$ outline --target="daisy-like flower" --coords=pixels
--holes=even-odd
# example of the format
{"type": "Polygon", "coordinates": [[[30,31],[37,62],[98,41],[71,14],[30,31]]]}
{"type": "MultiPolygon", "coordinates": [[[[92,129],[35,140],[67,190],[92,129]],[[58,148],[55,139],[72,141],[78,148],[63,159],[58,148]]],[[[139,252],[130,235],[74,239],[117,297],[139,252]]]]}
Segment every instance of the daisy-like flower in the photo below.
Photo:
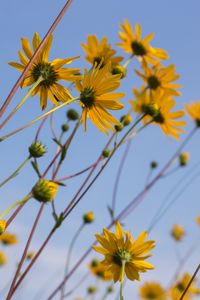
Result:
{"type": "Polygon", "coordinates": [[[98,66],[101,62],[101,68],[109,62],[111,62],[112,67],[119,64],[123,59],[124,58],[120,56],[116,56],[116,52],[115,50],[111,48],[111,46],[108,42],[108,41],[107,37],[102,38],[100,42],[95,35],[89,35],[87,40],[87,44],[81,44],[82,48],[85,50],[86,54],[86,59],[87,61],[95,66],[98,66]]]}
{"type": "Polygon", "coordinates": [[[105,266],[97,259],[93,259],[89,265],[89,268],[92,274],[98,278],[104,281],[108,281],[112,280],[112,276],[111,272],[107,272],[105,266]]]}
{"type": "Polygon", "coordinates": [[[153,282],[153,281],[151,282],[145,282],[140,288],[140,297],[145,300],[165,300],[166,298],[166,292],[164,288],[157,282],[153,282]]]}
{"type": "MultiPolygon", "coordinates": [[[[33,90],[32,95],[38,94],[40,97],[40,105],[43,111],[47,105],[47,99],[50,99],[56,106],[59,101],[65,102],[72,98],[68,90],[62,85],[57,82],[61,80],[73,81],[79,77],[75,77],[79,73],[80,69],[76,68],[66,68],[62,67],[66,64],[70,64],[76,57],[63,59],[59,58],[49,62],[48,58],[53,39],[51,35],[45,45],[34,62],[26,76],[22,84],[22,87],[26,87],[31,85],[35,83],[41,76],[43,79],[39,85],[33,90]]],[[[16,62],[11,62],[8,64],[22,72],[23,72],[37,48],[39,47],[41,41],[38,33],[35,33],[33,38],[32,43],[33,50],[32,51],[28,38],[21,38],[22,48],[25,54],[25,56],[22,51],[18,51],[20,63],[16,62]]]]}
{"type": "MultiPolygon", "coordinates": [[[[191,275],[187,273],[186,273],[181,277],[183,278],[179,279],[175,285],[171,287],[170,292],[169,290],[170,298],[173,300],[179,300],[186,288],[191,279],[191,275]]],[[[200,294],[200,289],[196,287],[196,281],[194,280],[188,290],[184,297],[185,300],[189,300],[193,297],[199,294],[200,294]]]]}
{"type": "Polygon", "coordinates": [[[179,138],[179,134],[185,130],[179,128],[186,125],[185,121],[176,120],[184,116],[184,111],[179,111],[173,112],[171,111],[175,105],[176,101],[168,95],[163,95],[158,91],[152,95],[150,92],[143,88],[142,87],[140,92],[136,89],[132,89],[136,99],[130,101],[131,107],[132,105],[132,110],[138,113],[146,115],[143,120],[145,124],[152,120],[152,124],[159,125],[162,130],[166,135],[170,135],[177,139],[179,138]]]}
{"type": "Polygon", "coordinates": [[[140,61],[144,60],[149,63],[153,64],[157,64],[159,60],[164,60],[168,58],[168,55],[166,51],[162,49],[157,48],[153,48],[149,43],[153,39],[154,35],[154,33],[149,34],[149,35],[142,39],[141,27],[140,24],[136,24],[135,29],[135,34],[128,20],[124,20],[124,24],[120,24],[120,26],[123,31],[124,32],[119,32],[119,37],[120,37],[122,41],[121,43],[117,43],[118,46],[122,48],[125,52],[137,57],[140,61]]]}
{"type": "Polygon", "coordinates": [[[198,102],[193,102],[189,104],[186,104],[185,107],[187,112],[191,118],[191,119],[195,121],[197,127],[200,127],[200,101],[196,101],[198,102]]]}
{"type": "Polygon", "coordinates": [[[96,237],[101,246],[93,246],[94,250],[104,255],[105,257],[101,263],[105,266],[106,270],[112,274],[114,282],[123,281],[125,273],[127,278],[131,280],[140,280],[140,272],[145,272],[148,270],[154,269],[154,266],[144,260],[151,256],[149,253],[155,245],[154,241],[150,240],[146,241],[147,236],[147,232],[142,232],[136,240],[134,241],[130,233],[123,230],[119,222],[116,225],[116,232],[115,234],[104,227],[103,232],[104,236],[97,234],[96,237]]]}
{"type": "Polygon", "coordinates": [[[5,245],[14,245],[18,243],[18,240],[16,235],[14,234],[12,234],[6,231],[6,232],[3,233],[0,237],[0,242],[5,245]]]}
{"type": "Polygon", "coordinates": [[[142,62],[142,68],[144,73],[142,73],[137,70],[135,70],[136,74],[141,77],[146,85],[146,88],[150,89],[152,93],[156,91],[158,91],[162,93],[166,93],[170,95],[179,96],[181,93],[175,89],[182,87],[180,86],[182,85],[173,83],[175,81],[181,77],[177,74],[175,74],[175,66],[173,65],[169,65],[168,67],[164,67],[160,65],[150,67],[146,62],[142,62]]]}
{"type": "Polygon", "coordinates": [[[175,224],[172,229],[171,232],[171,236],[177,241],[181,241],[185,234],[185,231],[183,227],[177,224],[175,224]]]}
{"type": "Polygon", "coordinates": [[[82,82],[76,82],[77,89],[80,94],[80,104],[82,107],[82,119],[84,123],[84,127],[86,131],[87,116],[102,132],[108,133],[108,129],[113,130],[112,124],[116,125],[120,123],[111,114],[107,112],[107,109],[118,110],[123,108],[123,104],[117,101],[119,99],[125,96],[125,94],[120,92],[110,93],[120,86],[120,79],[121,75],[113,75],[109,73],[110,67],[110,62],[102,68],[100,63],[95,69],[95,65],[90,71],[85,70],[82,82]]]}

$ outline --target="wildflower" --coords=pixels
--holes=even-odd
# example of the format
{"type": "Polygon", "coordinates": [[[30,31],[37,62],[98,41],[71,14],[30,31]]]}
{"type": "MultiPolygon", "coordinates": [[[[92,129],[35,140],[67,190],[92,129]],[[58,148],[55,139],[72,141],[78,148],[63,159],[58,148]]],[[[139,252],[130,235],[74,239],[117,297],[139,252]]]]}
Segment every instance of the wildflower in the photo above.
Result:
{"type": "Polygon", "coordinates": [[[166,292],[162,286],[157,282],[153,282],[153,281],[151,282],[145,282],[140,288],[140,297],[145,300],[165,300],[166,298],[166,292]]]}
{"type": "Polygon", "coordinates": [[[198,224],[200,227],[200,216],[197,216],[196,219],[197,226],[198,224]]]}
{"type": "Polygon", "coordinates": [[[35,185],[32,190],[33,197],[37,200],[41,202],[47,203],[45,202],[50,202],[54,199],[56,194],[58,190],[58,184],[52,181],[49,181],[44,179],[40,179],[35,185]]]}
{"type": "Polygon", "coordinates": [[[186,166],[187,165],[190,158],[190,154],[187,152],[182,152],[181,154],[180,152],[179,159],[180,166],[186,166]]]}
{"type": "Polygon", "coordinates": [[[94,214],[91,210],[90,212],[88,212],[83,215],[83,219],[84,223],[92,223],[94,220],[94,214]]]}
{"type": "MultiPolygon", "coordinates": [[[[57,82],[60,80],[75,81],[76,75],[80,70],[76,68],[63,68],[64,64],[69,64],[78,57],[69,58],[63,59],[56,59],[52,61],[48,61],[49,52],[54,37],[50,36],[45,45],[34,62],[26,76],[22,84],[22,87],[26,87],[31,85],[35,83],[41,76],[43,79],[33,92],[32,95],[39,94],[40,98],[40,105],[43,111],[46,107],[48,98],[57,106],[59,101],[65,102],[72,98],[68,90],[57,82]]],[[[40,44],[40,38],[38,34],[39,33],[35,33],[32,42],[33,49],[32,51],[28,38],[21,38],[22,47],[25,55],[20,51],[18,51],[19,59],[21,63],[13,62],[8,63],[13,67],[17,69],[21,72],[23,72],[33,55],[36,51],[40,44]]]]}
{"type": "Polygon", "coordinates": [[[141,28],[140,24],[136,24],[135,29],[135,34],[128,20],[124,20],[124,24],[120,24],[120,26],[123,31],[124,32],[119,32],[119,37],[121,38],[122,42],[117,44],[118,46],[122,48],[125,52],[137,57],[139,61],[144,60],[149,63],[154,64],[158,63],[158,60],[164,60],[168,58],[168,55],[166,51],[162,49],[156,48],[154,48],[149,44],[153,37],[154,37],[154,33],[149,34],[149,35],[142,39],[141,34],[141,28]]]}
{"type": "Polygon", "coordinates": [[[154,268],[154,266],[149,263],[145,262],[145,258],[146,259],[152,255],[147,254],[155,245],[154,241],[145,241],[147,236],[147,232],[142,232],[136,240],[134,241],[130,233],[128,232],[124,232],[119,222],[116,225],[116,232],[115,234],[111,232],[105,228],[103,230],[104,236],[97,234],[96,237],[99,242],[102,246],[93,246],[94,250],[104,255],[105,257],[102,263],[105,266],[106,270],[112,274],[114,282],[120,281],[122,282],[124,278],[124,272],[129,280],[140,280],[139,272],[146,272],[146,271],[154,268]]]}
{"type": "Polygon", "coordinates": [[[0,250],[0,267],[5,265],[7,262],[7,257],[4,252],[0,250]]]}
{"type": "Polygon", "coordinates": [[[36,158],[38,158],[44,156],[44,155],[47,151],[46,147],[40,142],[36,141],[38,142],[33,142],[29,148],[29,152],[31,157],[36,158]]]}
{"type": "Polygon", "coordinates": [[[2,219],[0,221],[0,234],[1,236],[4,232],[6,227],[6,221],[2,219]]]}
{"type": "Polygon", "coordinates": [[[3,233],[0,237],[0,242],[5,245],[14,245],[18,243],[18,240],[16,235],[14,234],[12,234],[6,231],[6,232],[3,233]]]}
{"type": "Polygon", "coordinates": [[[198,102],[193,102],[189,104],[186,104],[185,107],[187,112],[191,118],[191,119],[195,121],[197,127],[200,127],[200,101],[196,101],[198,102]]]}
{"type": "Polygon", "coordinates": [[[112,280],[112,276],[111,272],[107,272],[106,269],[106,268],[99,260],[95,259],[94,258],[90,264],[89,263],[89,268],[92,274],[98,278],[104,281],[108,281],[112,280]]]}
{"type": "Polygon", "coordinates": [[[85,50],[86,54],[86,60],[94,66],[97,67],[101,62],[101,68],[109,62],[111,62],[110,68],[111,67],[112,67],[119,64],[123,59],[123,57],[119,56],[115,56],[116,52],[114,49],[112,49],[106,37],[105,37],[99,42],[96,36],[94,35],[89,35],[87,40],[87,44],[81,44],[82,48],[85,50]]]}
{"type": "MultiPolygon", "coordinates": [[[[170,289],[170,295],[172,300],[179,300],[186,288],[191,279],[191,278],[190,274],[186,273],[182,276],[182,278],[178,280],[174,286],[170,289]]],[[[188,290],[184,297],[185,300],[190,300],[192,296],[195,296],[199,294],[200,293],[200,289],[196,287],[196,281],[194,280],[188,290]]]]}
{"type": "Polygon", "coordinates": [[[111,75],[109,72],[110,64],[108,64],[101,68],[100,69],[101,64],[96,68],[93,67],[90,71],[85,70],[84,75],[82,82],[76,82],[77,89],[80,94],[80,104],[83,108],[82,115],[82,119],[84,123],[85,132],[86,130],[87,117],[89,117],[94,124],[103,132],[108,133],[107,129],[113,130],[112,124],[117,124],[119,123],[112,115],[108,113],[106,109],[116,110],[123,109],[123,104],[115,100],[122,98],[125,94],[120,92],[110,93],[116,89],[120,86],[120,75],[111,75]]]}
{"type": "Polygon", "coordinates": [[[185,234],[185,231],[183,227],[177,224],[175,224],[172,229],[171,232],[171,236],[177,241],[181,241],[185,234]]]}
{"type": "Polygon", "coordinates": [[[145,116],[142,121],[146,124],[152,120],[152,124],[159,125],[160,127],[166,135],[170,135],[177,139],[179,138],[179,133],[185,131],[179,127],[187,125],[185,121],[176,120],[184,115],[184,111],[177,111],[173,112],[171,111],[175,105],[176,101],[168,95],[163,95],[158,92],[152,96],[148,91],[144,91],[142,87],[141,92],[136,89],[132,89],[135,95],[135,99],[130,101],[131,107],[132,105],[132,110],[138,113],[146,115],[145,116]]]}
{"type": "Polygon", "coordinates": [[[174,65],[170,65],[167,67],[159,66],[161,65],[153,66],[149,67],[146,62],[143,62],[142,67],[144,73],[138,72],[140,71],[135,70],[136,74],[142,78],[146,85],[146,88],[150,89],[152,93],[156,91],[158,91],[163,94],[164,92],[170,95],[179,96],[182,94],[175,89],[182,87],[180,86],[182,85],[173,83],[176,80],[180,77],[178,74],[175,74],[175,67],[174,65]]]}

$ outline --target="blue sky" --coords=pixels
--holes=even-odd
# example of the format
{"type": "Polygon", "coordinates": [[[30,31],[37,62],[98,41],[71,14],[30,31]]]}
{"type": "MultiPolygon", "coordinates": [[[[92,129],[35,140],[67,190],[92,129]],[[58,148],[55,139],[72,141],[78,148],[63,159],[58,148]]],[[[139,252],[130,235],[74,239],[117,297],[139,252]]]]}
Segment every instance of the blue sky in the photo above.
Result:
{"type": "MultiPolygon", "coordinates": [[[[74,2],[56,29],[50,58],[67,57],[81,55],[80,60],[75,62],[73,66],[83,67],[87,66],[80,43],[85,42],[88,34],[95,34],[100,38],[107,35],[114,48],[118,40],[119,23],[127,18],[133,26],[138,22],[141,24],[144,36],[155,31],[155,37],[152,43],[153,46],[166,49],[171,57],[166,64],[174,63],[177,69],[177,73],[181,74],[182,96],[177,99],[177,107],[180,108],[186,102],[199,99],[199,71],[200,67],[199,56],[200,51],[199,28],[200,23],[199,16],[200,4],[198,0],[189,1],[159,1],[105,0],[99,1],[86,0],[74,2]]],[[[46,297],[62,276],[62,268],[66,250],[71,238],[71,234],[80,224],[83,213],[92,209],[96,215],[96,220],[93,226],[88,226],[80,238],[73,257],[74,263],[88,247],[88,243],[93,241],[95,233],[100,231],[109,221],[109,217],[106,207],[111,201],[115,176],[119,162],[124,150],[121,149],[92,189],[87,194],[51,242],[38,263],[29,275],[18,295],[14,299],[34,299],[35,290],[56,274],[56,279],[52,281],[46,293],[46,297]]],[[[25,37],[31,38],[36,30],[42,38],[66,1],[30,0],[19,0],[17,1],[5,1],[1,4],[0,19],[1,36],[0,73],[0,100],[2,104],[19,75],[17,71],[8,66],[7,61],[17,61],[17,51],[21,49],[20,38],[25,37]]],[[[165,283],[170,279],[177,263],[173,243],[169,236],[170,227],[175,223],[179,223],[185,227],[187,234],[180,248],[183,254],[198,237],[200,233],[194,222],[194,218],[200,213],[198,177],[168,212],[151,233],[151,238],[156,240],[157,245],[151,262],[157,266],[155,270],[144,275],[143,279],[160,279],[165,283]]],[[[148,171],[148,167],[151,160],[158,160],[160,167],[169,158],[184,138],[183,134],[179,143],[171,139],[167,139],[157,127],[150,127],[139,135],[133,140],[130,152],[125,167],[119,189],[117,207],[118,213],[143,187],[148,171]]],[[[106,136],[88,122],[88,129],[85,135],[82,129],[73,142],[68,158],[58,177],[73,173],[87,166],[95,160],[107,140],[106,136]]],[[[153,189],[133,214],[129,216],[125,222],[126,229],[131,229],[134,236],[148,227],[153,214],[168,192],[187,170],[183,170],[163,180],[153,189]]],[[[27,148],[32,142],[37,125],[30,128],[2,143],[0,160],[1,170],[1,179],[10,174],[23,160],[27,155],[27,148]]],[[[4,287],[10,278],[38,208],[38,203],[31,201],[13,224],[10,230],[19,234],[20,240],[19,246],[7,250],[11,263],[4,269],[0,270],[0,289],[4,287]]],[[[8,205],[24,196],[29,190],[37,178],[33,172],[31,166],[27,165],[19,176],[0,190],[0,210],[5,209],[8,205]]],[[[40,114],[39,99],[35,97],[29,99],[24,106],[6,126],[1,135],[6,134],[16,127],[24,124],[40,114]]],[[[127,80],[122,83],[121,90],[126,91],[126,97],[122,100],[126,107],[124,111],[116,114],[118,116],[129,110],[128,102],[132,97],[132,86],[139,86],[141,82],[132,71],[140,65],[134,60],[129,66],[127,80]]],[[[52,224],[51,212],[50,207],[46,207],[39,228],[33,241],[32,250],[37,249],[46,235],[52,224]]],[[[66,188],[60,188],[56,205],[59,211],[74,194],[84,176],[79,179],[69,181],[66,188]]],[[[56,149],[52,143],[49,127],[45,126],[40,138],[48,147],[48,155],[41,164],[44,168],[56,149]]],[[[191,153],[191,167],[199,160],[199,131],[185,149],[191,153]]],[[[198,262],[198,252],[197,250],[184,268],[192,273],[198,262]]],[[[125,292],[125,299],[131,296],[136,297],[138,283],[129,283],[125,292]]],[[[65,118],[65,110],[55,113],[54,120],[58,131],[65,118]]],[[[19,90],[9,107],[10,109],[19,102],[26,90],[19,90]]],[[[85,272],[86,266],[85,264],[69,283],[71,286],[85,272]]],[[[73,296],[84,296],[86,290],[84,286],[73,296]]],[[[188,118],[189,124],[186,131],[191,130],[192,126],[188,118]]],[[[118,48],[119,54],[123,52],[118,48]]]]}

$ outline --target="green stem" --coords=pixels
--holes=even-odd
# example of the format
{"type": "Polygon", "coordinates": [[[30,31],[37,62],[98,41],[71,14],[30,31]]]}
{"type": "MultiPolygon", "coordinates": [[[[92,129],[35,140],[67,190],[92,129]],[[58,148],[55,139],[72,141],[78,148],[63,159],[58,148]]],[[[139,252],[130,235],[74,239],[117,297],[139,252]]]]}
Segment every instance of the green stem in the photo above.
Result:
{"type": "Polygon", "coordinates": [[[23,204],[29,200],[32,196],[32,194],[30,193],[22,199],[18,201],[15,202],[5,210],[1,213],[3,214],[0,214],[0,219],[1,219],[6,215],[13,209],[17,206],[23,204]]]}
{"type": "Polygon", "coordinates": [[[70,104],[70,103],[75,101],[79,99],[79,97],[75,98],[74,98],[60,105],[55,107],[52,109],[51,109],[47,112],[35,119],[23,126],[4,136],[0,138],[0,142],[4,141],[6,139],[11,136],[12,136],[17,133],[29,127],[38,121],[49,115],[63,107],[70,104]]]}
{"type": "Polygon", "coordinates": [[[0,183],[0,188],[10,180],[18,175],[18,173],[25,165],[28,161],[29,161],[30,157],[27,157],[13,173],[3,181],[0,183]]]}
{"type": "Polygon", "coordinates": [[[43,77],[39,77],[38,79],[28,91],[27,93],[19,103],[7,117],[0,126],[0,130],[9,120],[18,110],[25,102],[32,93],[36,87],[40,84],[43,79],[43,77]]]}
{"type": "Polygon", "coordinates": [[[126,69],[129,64],[133,58],[134,56],[135,55],[131,55],[128,59],[123,65],[124,68],[126,69]]]}
{"type": "Polygon", "coordinates": [[[126,261],[122,260],[122,264],[120,278],[120,300],[124,300],[123,295],[123,287],[124,279],[125,267],[126,261]]]}

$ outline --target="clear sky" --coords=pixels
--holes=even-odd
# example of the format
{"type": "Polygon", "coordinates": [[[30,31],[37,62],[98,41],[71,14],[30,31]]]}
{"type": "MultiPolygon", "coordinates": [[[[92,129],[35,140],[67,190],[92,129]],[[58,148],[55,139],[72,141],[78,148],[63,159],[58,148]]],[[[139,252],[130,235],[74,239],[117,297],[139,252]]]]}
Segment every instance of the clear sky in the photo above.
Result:
{"type": "MultiPolygon", "coordinates": [[[[74,1],[67,13],[56,29],[50,59],[80,55],[80,60],[75,62],[72,66],[81,67],[87,66],[80,43],[85,42],[88,34],[95,34],[100,38],[107,36],[114,48],[118,38],[119,23],[127,18],[133,26],[138,22],[141,24],[144,36],[155,31],[155,37],[151,45],[166,49],[171,57],[166,64],[174,63],[181,77],[180,82],[183,86],[182,95],[176,102],[179,109],[184,103],[200,98],[199,83],[199,75],[200,63],[199,59],[200,47],[199,31],[200,23],[199,15],[200,4],[198,0],[189,1],[129,0],[122,1],[118,0],[85,1],[74,1]]],[[[115,176],[124,149],[121,149],[103,174],[52,240],[36,266],[30,273],[19,292],[13,299],[20,300],[28,299],[33,300],[36,295],[35,291],[46,284],[44,294],[37,299],[45,299],[62,277],[63,271],[63,263],[72,234],[80,225],[82,214],[89,210],[93,210],[96,216],[95,224],[85,229],[77,244],[73,258],[74,263],[94,239],[94,234],[101,231],[102,227],[109,223],[109,217],[106,207],[111,201],[115,176]]],[[[1,2],[0,19],[1,41],[0,64],[0,100],[2,104],[19,75],[18,71],[8,66],[7,62],[17,60],[17,51],[21,50],[20,37],[27,37],[31,39],[36,30],[42,38],[64,4],[65,0],[22,0],[14,1],[10,0],[1,2]]],[[[195,182],[185,191],[151,233],[151,238],[155,239],[157,246],[151,261],[156,267],[155,271],[149,272],[141,278],[160,280],[166,285],[170,279],[177,264],[177,260],[173,242],[168,234],[174,223],[179,223],[185,227],[187,235],[180,248],[180,252],[184,253],[200,235],[200,228],[196,227],[194,220],[200,213],[199,190],[199,177],[195,182]]],[[[157,127],[151,127],[136,137],[133,141],[120,184],[117,200],[117,209],[118,213],[144,186],[150,161],[157,160],[160,166],[172,155],[186,135],[182,135],[179,143],[171,139],[167,139],[157,127]]],[[[96,128],[88,122],[88,129],[86,134],[81,130],[73,142],[68,159],[60,173],[60,177],[79,171],[93,162],[106,142],[108,138],[96,128]]],[[[133,214],[129,216],[125,222],[125,229],[131,229],[134,236],[143,230],[147,229],[154,213],[168,192],[188,170],[182,170],[160,182],[149,194],[133,214]]],[[[32,141],[38,125],[34,126],[11,138],[1,144],[0,169],[0,180],[11,173],[23,160],[28,154],[27,150],[32,141]]],[[[19,234],[20,241],[19,246],[8,249],[7,253],[10,258],[10,263],[7,267],[0,269],[0,290],[6,285],[20,256],[25,240],[38,209],[38,203],[31,201],[13,224],[10,230],[19,234]]],[[[34,183],[37,178],[28,164],[19,176],[0,190],[0,210],[4,209],[10,204],[24,196],[34,183]]],[[[1,136],[40,114],[39,99],[35,97],[29,99],[24,106],[15,116],[2,132],[1,136]]],[[[132,86],[139,86],[141,82],[132,71],[140,65],[134,60],[128,68],[128,78],[123,83],[121,89],[127,94],[123,101],[125,108],[123,113],[128,111],[129,107],[128,101],[132,98],[132,86]]],[[[40,245],[52,224],[50,207],[46,207],[31,248],[35,251],[40,245]]],[[[80,184],[84,177],[69,181],[66,188],[60,188],[59,195],[56,204],[58,210],[65,206],[80,184]]],[[[192,141],[187,145],[186,150],[191,153],[191,167],[199,161],[199,131],[192,141]]],[[[56,149],[52,143],[49,129],[47,125],[41,135],[41,139],[47,146],[49,151],[46,159],[43,164],[44,168],[56,149]]],[[[125,299],[137,298],[137,283],[129,283],[125,292],[125,299]]],[[[184,268],[192,272],[200,261],[197,250],[184,268]]],[[[55,123],[58,131],[65,118],[65,110],[55,113],[55,123]]],[[[71,286],[85,273],[86,265],[83,264],[68,285],[71,286]]],[[[13,99],[10,109],[19,102],[26,90],[19,90],[13,99]]],[[[74,296],[85,296],[85,290],[83,285],[74,296]]],[[[187,132],[191,131],[192,125],[187,117],[188,123],[187,132]]],[[[122,116],[120,111],[116,116],[122,116]]],[[[89,278],[88,283],[94,282],[89,278]]]]}

